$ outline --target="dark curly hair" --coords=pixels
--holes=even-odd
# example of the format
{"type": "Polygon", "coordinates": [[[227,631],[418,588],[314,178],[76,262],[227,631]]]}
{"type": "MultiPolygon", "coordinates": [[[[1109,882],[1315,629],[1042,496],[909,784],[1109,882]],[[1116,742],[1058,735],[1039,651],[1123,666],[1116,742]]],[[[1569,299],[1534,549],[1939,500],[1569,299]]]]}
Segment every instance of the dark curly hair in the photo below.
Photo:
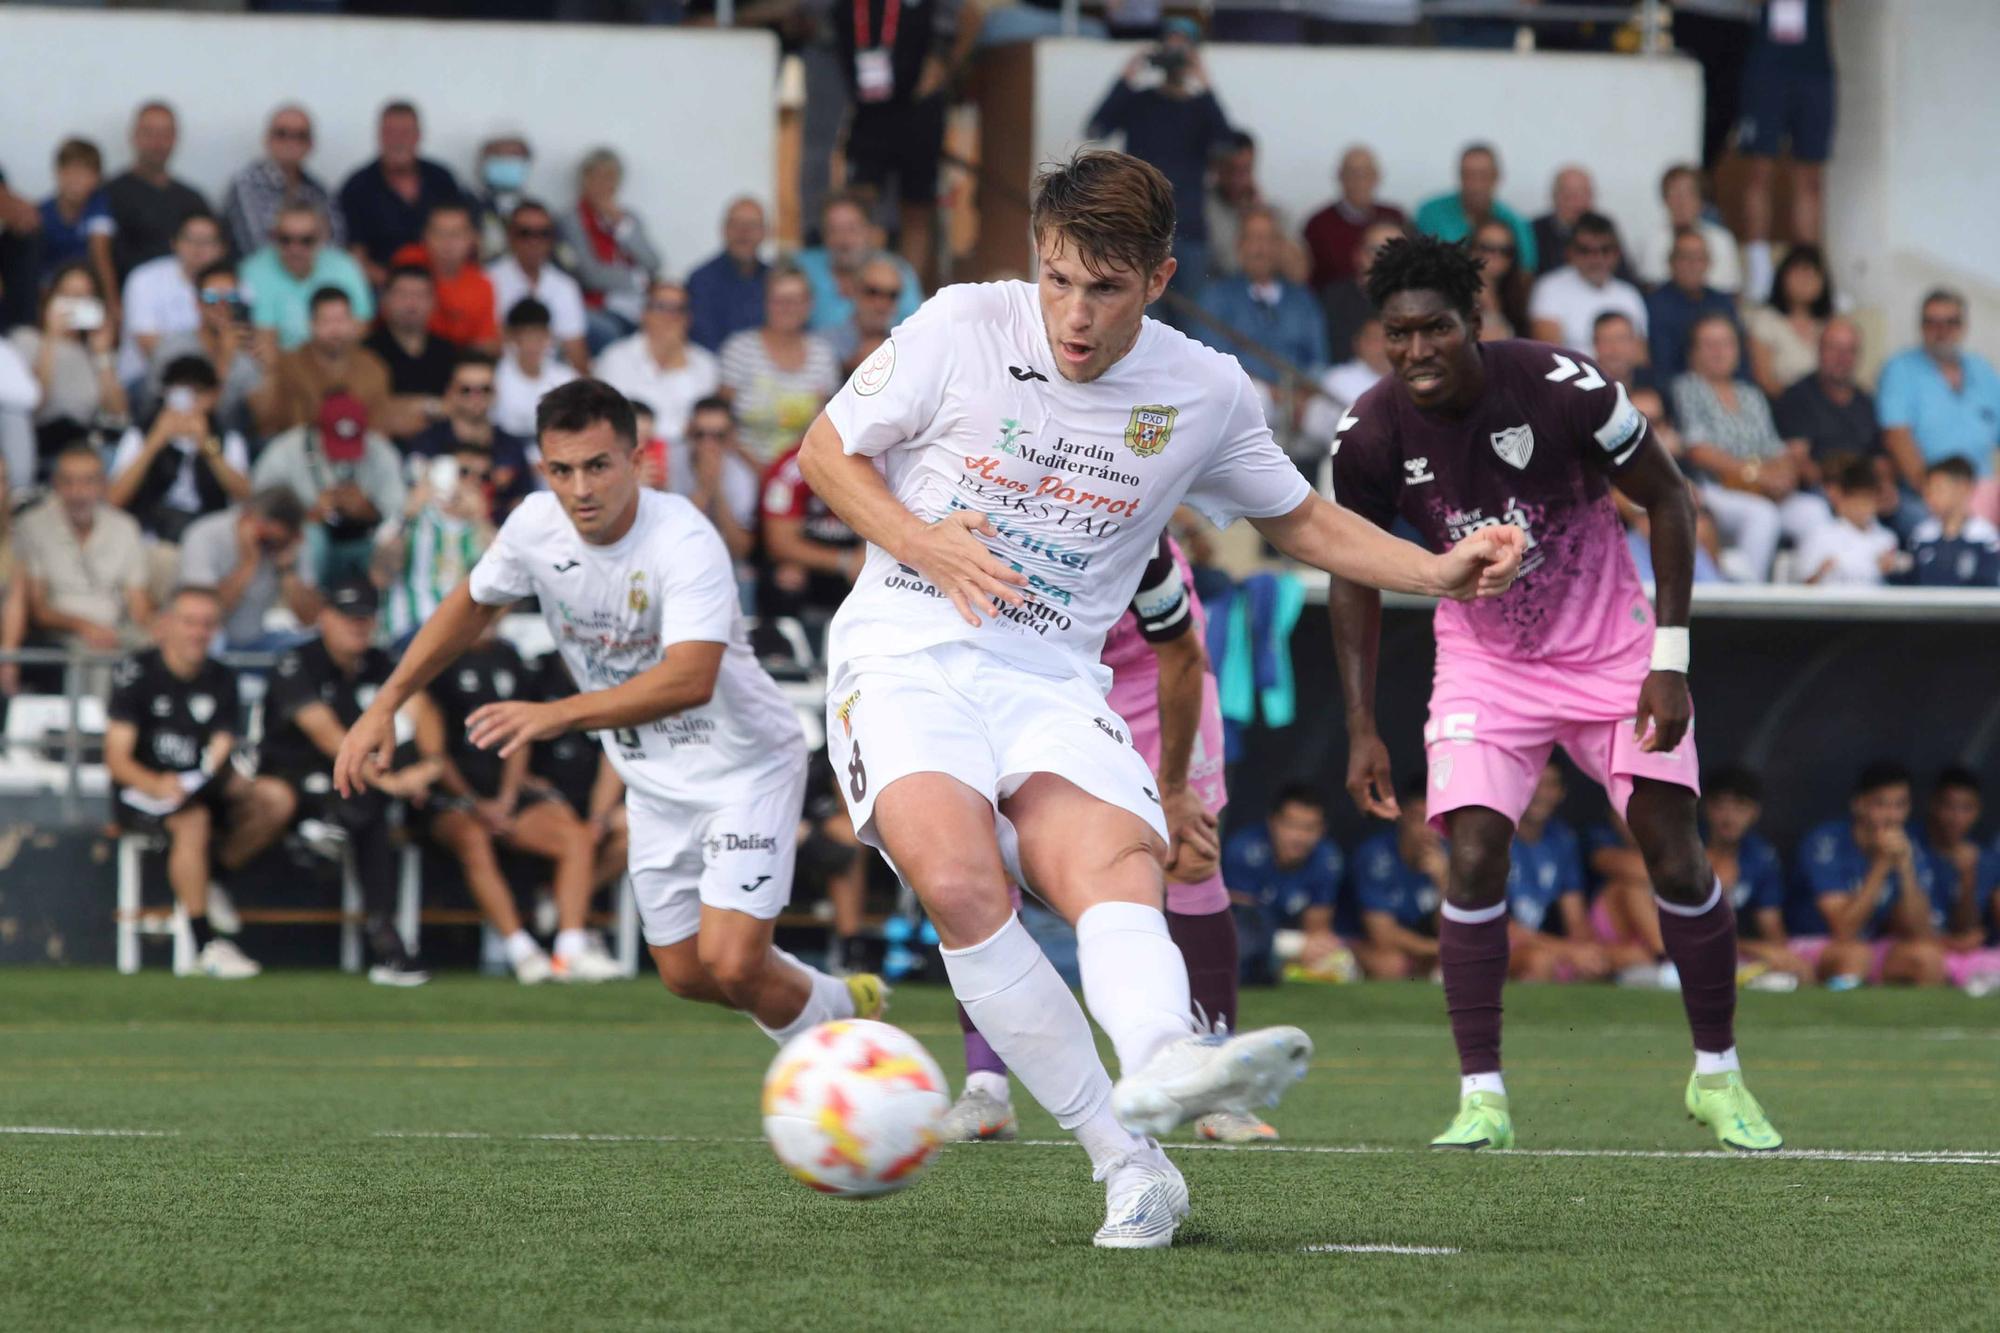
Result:
{"type": "Polygon", "coordinates": [[[1394,294],[1408,290],[1434,291],[1442,295],[1452,307],[1470,318],[1476,311],[1482,286],[1482,262],[1463,245],[1424,235],[1389,240],[1378,253],[1366,283],[1366,294],[1378,312],[1394,294]]]}

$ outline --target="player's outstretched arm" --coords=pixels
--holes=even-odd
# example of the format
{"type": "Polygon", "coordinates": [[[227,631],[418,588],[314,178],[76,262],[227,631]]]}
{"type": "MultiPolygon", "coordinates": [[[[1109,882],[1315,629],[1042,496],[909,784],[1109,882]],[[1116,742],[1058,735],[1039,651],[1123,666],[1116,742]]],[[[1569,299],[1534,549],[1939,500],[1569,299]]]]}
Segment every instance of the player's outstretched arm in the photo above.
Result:
{"type": "Polygon", "coordinates": [[[461,580],[424,624],[373,702],[347,733],[335,757],[334,782],[342,797],[350,797],[365,787],[372,775],[388,771],[394,744],[394,717],[398,710],[451,662],[464,653],[505,610],[504,606],[485,606],[473,600],[467,582],[461,580]]]}
{"type": "Polygon", "coordinates": [[[1643,684],[1635,712],[1635,734],[1646,751],[1669,752],[1681,742],[1691,722],[1692,707],[1687,678],[1689,658],[1687,641],[1696,540],[1696,511],[1688,483],[1659,441],[1649,436],[1632,463],[1613,478],[1620,492],[1645,509],[1649,517],[1651,555],[1655,573],[1656,638],[1652,669],[1643,684]]]}
{"type": "Polygon", "coordinates": [[[860,536],[933,582],[970,624],[981,624],[979,611],[999,602],[1020,606],[1026,575],[1011,568],[972,536],[975,531],[998,536],[986,515],[971,511],[955,512],[933,523],[926,523],[897,500],[871,458],[847,453],[835,425],[823,413],[806,433],[799,456],[800,469],[811,489],[860,536]]]}
{"type": "Polygon", "coordinates": [[[1395,819],[1399,812],[1389,753],[1377,730],[1374,709],[1380,641],[1381,600],[1379,590],[1334,576],[1329,584],[1329,608],[1335,659],[1343,694],[1348,738],[1347,789],[1361,811],[1385,819],[1395,819]]]}
{"type": "Polygon", "coordinates": [[[1504,525],[1480,528],[1443,554],[1434,554],[1392,535],[1335,502],[1313,495],[1287,514],[1250,520],[1273,546],[1294,559],[1337,577],[1377,588],[1466,601],[1503,595],[1518,573],[1524,542],[1520,530],[1504,525]]]}
{"type": "Polygon", "coordinates": [[[659,664],[614,687],[542,703],[516,701],[487,704],[475,710],[467,719],[467,737],[476,747],[494,749],[505,759],[535,742],[568,732],[614,730],[652,724],[673,714],[707,703],[713,694],[726,647],[723,643],[689,640],[668,645],[659,664]]]}

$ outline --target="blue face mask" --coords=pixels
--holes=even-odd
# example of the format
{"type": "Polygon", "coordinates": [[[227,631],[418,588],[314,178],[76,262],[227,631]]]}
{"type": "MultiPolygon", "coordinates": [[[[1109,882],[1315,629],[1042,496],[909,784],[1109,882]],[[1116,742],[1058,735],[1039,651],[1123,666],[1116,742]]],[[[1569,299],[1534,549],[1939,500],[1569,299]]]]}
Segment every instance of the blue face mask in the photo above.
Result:
{"type": "Polygon", "coordinates": [[[501,192],[520,191],[525,184],[529,168],[529,160],[523,157],[507,156],[495,156],[485,160],[482,170],[485,183],[493,190],[501,192]]]}

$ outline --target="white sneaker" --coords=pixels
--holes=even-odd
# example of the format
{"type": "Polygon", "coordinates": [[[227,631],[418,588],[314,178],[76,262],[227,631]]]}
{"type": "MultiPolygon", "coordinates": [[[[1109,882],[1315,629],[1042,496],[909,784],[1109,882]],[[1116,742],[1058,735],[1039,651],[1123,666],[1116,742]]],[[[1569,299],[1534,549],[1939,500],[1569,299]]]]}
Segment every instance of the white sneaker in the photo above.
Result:
{"type": "Polygon", "coordinates": [[[566,955],[557,953],[552,962],[553,979],[559,982],[574,983],[596,983],[623,979],[626,973],[595,935],[590,935],[584,948],[566,955]]]}
{"type": "Polygon", "coordinates": [[[1677,992],[1682,989],[1681,978],[1676,964],[1669,960],[1659,964],[1656,974],[1656,984],[1659,989],[1677,992]]]}
{"type": "Polygon", "coordinates": [[[219,934],[233,936],[240,933],[242,923],[231,899],[221,885],[211,882],[208,888],[206,913],[211,926],[219,934]]]}
{"type": "Polygon", "coordinates": [[[1248,1112],[1254,1107],[1275,1105],[1284,1091],[1304,1077],[1313,1048],[1310,1038],[1297,1027],[1279,1026],[1233,1035],[1219,1032],[1180,1039],[1159,1051],[1143,1069],[1120,1080],[1113,1090],[1112,1109],[1119,1122],[1135,1133],[1159,1138],[1187,1121],[1215,1111],[1248,1112]]]}
{"type": "Polygon", "coordinates": [[[532,953],[512,963],[513,971],[518,983],[525,985],[536,985],[549,981],[554,973],[552,961],[546,953],[538,949],[532,953]]]}
{"type": "Polygon", "coordinates": [[[1094,1246],[1105,1248],[1164,1248],[1170,1245],[1175,1231],[1190,1209],[1189,1193],[1181,1175],[1155,1141],[1149,1139],[1122,1159],[1094,1172],[1094,1179],[1107,1181],[1107,1219],[1093,1237],[1094,1246]]]}
{"type": "Polygon", "coordinates": [[[261,965],[246,956],[234,942],[223,938],[215,938],[197,955],[196,964],[199,974],[218,980],[234,980],[251,978],[261,974],[261,965]]]}
{"type": "Polygon", "coordinates": [[[1008,1141],[1017,1139],[1018,1133],[1015,1117],[1010,1104],[984,1091],[967,1087],[946,1114],[939,1131],[940,1138],[945,1142],[1008,1141]]]}
{"type": "Polygon", "coordinates": [[[1203,1140],[1232,1144],[1241,1144],[1276,1141],[1279,1137],[1278,1131],[1254,1113],[1244,1112],[1218,1111],[1200,1117],[1195,1124],[1196,1135],[1203,1140]]]}

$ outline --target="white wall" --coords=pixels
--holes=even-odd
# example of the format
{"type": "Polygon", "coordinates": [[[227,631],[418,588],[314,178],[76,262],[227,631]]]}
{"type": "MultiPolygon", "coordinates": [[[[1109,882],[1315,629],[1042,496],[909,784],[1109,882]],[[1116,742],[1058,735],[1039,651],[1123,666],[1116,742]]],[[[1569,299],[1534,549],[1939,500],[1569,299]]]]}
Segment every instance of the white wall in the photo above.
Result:
{"type": "MultiPolygon", "coordinates": [[[[1332,176],[1343,149],[1357,141],[1371,145],[1383,163],[1382,197],[1411,211],[1431,194],[1456,189],[1457,153],[1468,141],[1487,140],[1499,150],[1503,167],[1502,200],[1528,218],[1548,211],[1550,183],[1557,168],[1576,161],[1596,177],[1599,208],[1617,219],[1628,244],[1636,245],[1661,219],[1656,183],[1671,162],[1698,159],[1702,90],[1698,67],[1682,59],[1439,51],[1219,45],[1203,54],[1225,114],[1259,139],[1261,182],[1268,195],[1299,223],[1337,193],[1332,176]]],[[[1084,123],[1139,45],[1053,39],[1038,44],[1034,138],[1038,160],[1061,158],[1083,142],[1084,123]]]]}
{"type": "Polygon", "coordinates": [[[574,200],[574,165],[587,150],[608,143],[627,163],[626,199],[645,219],[671,270],[682,273],[719,249],[719,219],[730,197],[747,192],[770,202],[775,178],[775,39],[767,33],[604,27],[55,10],[0,6],[0,162],[14,188],[36,198],[47,195],[55,144],[72,133],[90,137],[104,150],[111,173],[123,169],[131,108],[159,96],[177,107],[182,132],[173,172],[205,191],[217,207],[228,176],[259,154],[266,113],[281,101],[298,100],[314,114],[317,146],[308,166],[334,190],[351,170],[373,157],[376,111],[385,100],[408,96],[424,112],[424,153],[467,178],[480,141],[503,129],[525,133],[536,155],[530,189],[553,203],[574,200]]]}

